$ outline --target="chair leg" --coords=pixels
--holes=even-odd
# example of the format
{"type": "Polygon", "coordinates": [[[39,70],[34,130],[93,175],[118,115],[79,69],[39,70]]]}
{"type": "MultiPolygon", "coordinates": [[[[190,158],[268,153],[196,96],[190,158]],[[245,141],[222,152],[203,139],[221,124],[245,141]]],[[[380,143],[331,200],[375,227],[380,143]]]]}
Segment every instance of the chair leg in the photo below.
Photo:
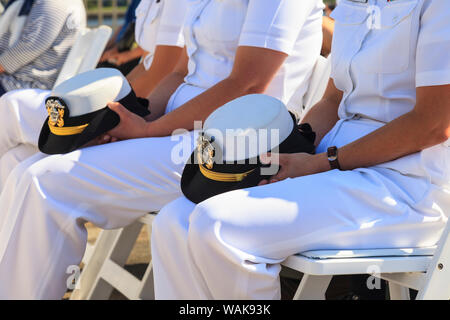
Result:
{"type": "MultiPolygon", "coordinates": [[[[154,289],[154,285],[153,270],[151,257],[150,256],[150,261],[145,273],[143,277],[141,282],[142,284],[140,291],[140,299],[147,300],[154,300],[155,298],[154,289]]],[[[152,223],[153,220],[155,216],[156,215],[150,215],[151,221],[146,223],[148,229],[149,239],[149,245],[151,246],[152,223]]]]}
{"type": "Polygon", "coordinates": [[[390,299],[393,300],[410,300],[410,297],[409,288],[408,288],[392,282],[389,282],[389,289],[390,299]]]}
{"type": "Polygon", "coordinates": [[[76,289],[71,294],[70,300],[86,300],[92,288],[95,280],[99,273],[104,262],[107,258],[115,241],[120,234],[121,228],[116,230],[102,230],[100,233],[98,238],[91,249],[90,258],[85,261],[85,265],[78,281],[76,289]]]}
{"type": "Polygon", "coordinates": [[[154,285],[153,270],[152,263],[150,260],[150,262],[144,275],[144,276],[141,281],[141,285],[140,294],[139,298],[143,300],[155,300],[154,285]]]}
{"type": "Polygon", "coordinates": [[[108,266],[112,265],[108,260],[121,267],[125,265],[131,251],[142,228],[142,224],[138,221],[122,229],[118,230],[112,242],[112,246],[108,251],[104,260],[94,280],[90,291],[87,296],[87,299],[101,300],[109,298],[113,290],[112,286],[103,279],[103,272],[106,277],[109,270],[108,266]]]}
{"type": "Polygon", "coordinates": [[[332,277],[331,275],[318,276],[312,275],[304,274],[299,286],[294,296],[293,300],[325,300],[325,294],[328,287],[331,281],[332,277]]]}

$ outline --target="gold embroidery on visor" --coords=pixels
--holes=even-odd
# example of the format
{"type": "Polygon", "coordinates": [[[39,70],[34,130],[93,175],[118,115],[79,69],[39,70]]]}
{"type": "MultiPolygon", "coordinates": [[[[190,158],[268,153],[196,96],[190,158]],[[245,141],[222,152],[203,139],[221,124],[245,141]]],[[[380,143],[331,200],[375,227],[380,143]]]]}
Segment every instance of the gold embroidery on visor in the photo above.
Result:
{"type": "Polygon", "coordinates": [[[88,125],[89,124],[86,124],[78,126],[68,127],[64,127],[62,128],[51,125],[50,120],[49,122],[49,127],[51,132],[56,135],[61,136],[65,136],[79,134],[83,132],[84,130],[88,125]]]}
{"type": "Polygon", "coordinates": [[[242,173],[235,174],[231,173],[221,173],[212,171],[207,169],[201,165],[199,165],[200,170],[203,175],[208,179],[220,182],[240,182],[256,169],[253,169],[249,171],[242,173]]]}

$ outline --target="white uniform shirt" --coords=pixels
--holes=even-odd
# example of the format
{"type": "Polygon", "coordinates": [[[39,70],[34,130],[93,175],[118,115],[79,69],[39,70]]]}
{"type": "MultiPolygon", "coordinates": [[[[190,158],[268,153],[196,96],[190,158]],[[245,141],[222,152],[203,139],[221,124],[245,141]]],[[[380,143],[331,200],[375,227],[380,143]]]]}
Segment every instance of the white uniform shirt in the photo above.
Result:
{"type": "MultiPolygon", "coordinates": [[[[380,126],[412,110],[416,102],[416,87],[450,84],[450,8],[448,0],[364,0],[341,0],[331,16],[336,20],[332,49],[332,77],[337,88],[345,92],[339,108],[340,119],[367,118],[380,125],[362,126],[346,137],[342,137],[339,132],[334,132],[341,144],[346,144],[366,134],[380,126]]],[[[450,179],[450,153],[446,143],[403,158],[380,165],[403,173],[429,177],[434,182],[438,184],[447,183],[450,179]]]]}
{"type": "Polygon", "coordinates": [[[144,67],[148,70],[151,64],[156,45],[163,45],[184,47],[184,38],[182,33],[187,6],[186,0],[142,0],[136,10],[136,21],[135,34],[136,40],[140,47],[149,53],[144,59],[144,67]]]}
{"type": "Polygon", "coordinates": [[[321,30],[323,2],[320,0],[188,0],[189,4],[184,33],[189,57],[188,74],[185,80],[185,84],[180,87],[169,102],[168,111],[172,110],[229,76],[233,67],[237,46],[250,46],[270,49],[288,54],[289,56],[267,89],[266,93],[280,99],[286,103],[298,87],[306,93],[311,72],[319,54],[322,42],[322,28],[321,30]]]}

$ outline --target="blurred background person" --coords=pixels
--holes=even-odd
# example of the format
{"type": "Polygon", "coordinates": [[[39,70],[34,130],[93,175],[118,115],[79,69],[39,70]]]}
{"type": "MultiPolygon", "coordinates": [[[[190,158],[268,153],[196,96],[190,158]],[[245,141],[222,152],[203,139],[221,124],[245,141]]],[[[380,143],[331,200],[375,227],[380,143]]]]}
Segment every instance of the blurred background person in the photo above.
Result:
{"type": "Polygon", "coordinates": [[[334,3],[330,3],[326,4],[324,11],[326,16],[329,17],[331,13],[335,8],[336,4],[333,2],[334,3]]]}
{"type": "Polygon", "coordinates": [[[7,3],[4,13],[0,16],[0,96],[11,90],[28,88],[51,89],[55,82],[80,29],[86,27],[86,13],[82,0],[65,1],[55,0],[12,0],[7,3]]]}
{"type": "Polygon", "coordinates": [[[322,28],[323,30],[323,43],[321,53],[322,56],[326,57],[330,54],[331,50],[332,40],[334,29],[334,21],[330,16],[331,12],[333,11],[336,6],[337,2],[333,0],[328,0],[330,1],[324,1],[325,3],[323,22],[322,28]]]}
{"type": "MultiPolygon", "coordinates": [[[[148,97],[153,90],[167,75],[171,74],[179,61],[184,59],[184,47],[183,28],[187,6],[187,2],[183,0],[166,0],[162,2],[156,2],[156,0],[142,0],[137,10],[136,29],[136,41],[149,53],[142,61],[127,77],[137,96],[142,97],[148,97]]],[[[40,130],[47,116],[45,101],[51,94],[51,90],[32,89],[13,90],[0,97],[0,192],[3,185],[10,173],[17,164],[38,152],[37,144],[40,130]]],[[[179,85],[174,84],[173,92],[179,85]]],[[[154,104],[159,102],[153,99],[154,104]]],[[[154,115],[149,116],[150,121],[154,115]]]]}
{"type": "Polygon", "coordinates": [[[133,0],[130,4],[125,15],[125,20],[122,26],[118,28],[108,43],[106,47],[105,51],[100,59],[99,67],[111,67],[119,69],[125,76],[132,71],[139,63],[143,55],[146,54],[145,50],[136,44],[135,39],[136,15],[136,11],[142,0],[133,0]]]}

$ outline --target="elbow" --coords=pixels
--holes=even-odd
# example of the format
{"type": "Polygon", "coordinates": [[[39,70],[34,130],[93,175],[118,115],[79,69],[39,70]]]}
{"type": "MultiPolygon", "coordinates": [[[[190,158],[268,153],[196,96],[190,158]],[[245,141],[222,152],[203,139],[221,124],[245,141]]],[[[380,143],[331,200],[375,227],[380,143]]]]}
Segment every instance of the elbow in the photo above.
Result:
{"type": "Polygon", "coordinates": [[[450,127],[448,126],[437,126],[432,132],[431,136],[432,136],[435,143],[433,144],[438,144],[442,143],[446,141],[450,138],[450,127]]]}
{"type": "Polygon", "coordinates": [[[248,87],[245,94],[261,94],[265,92],[267,88],[268,85],[264,84],[255,84],[248,87]]]}
{"type": "Polygon", "coordinates": [[[450,138],[450,118],[444,115],[441,117],[437,117],[428,113],[420,112],[414,110],[409,113],[410,116],[411,114],[413,122],[409,124],[416,132],[416,143],[421,150],[430,147],[440,144],[446,141],[450,138]]]}
{"type": "Polygon", "coordinates": [[[450,126],[443,124],[435,123],[433,126],[428,128],[428,130],[424,130],[424,137],[426,137],[426,142],[424,143],[424,147],[430,147],[443,143],[449,139],[450,137],[450,126]]]}
{"type": "Polygon", "coordinates": [[[261,94],[265,92],[269,84],[268,82],[259,80],[261,79],[253,78],[255,79],[243,79],[236,77],[231,77],[231,76],[226,79],[233,84],[231,85],[242,95],[257,94],[261,94]]]}

